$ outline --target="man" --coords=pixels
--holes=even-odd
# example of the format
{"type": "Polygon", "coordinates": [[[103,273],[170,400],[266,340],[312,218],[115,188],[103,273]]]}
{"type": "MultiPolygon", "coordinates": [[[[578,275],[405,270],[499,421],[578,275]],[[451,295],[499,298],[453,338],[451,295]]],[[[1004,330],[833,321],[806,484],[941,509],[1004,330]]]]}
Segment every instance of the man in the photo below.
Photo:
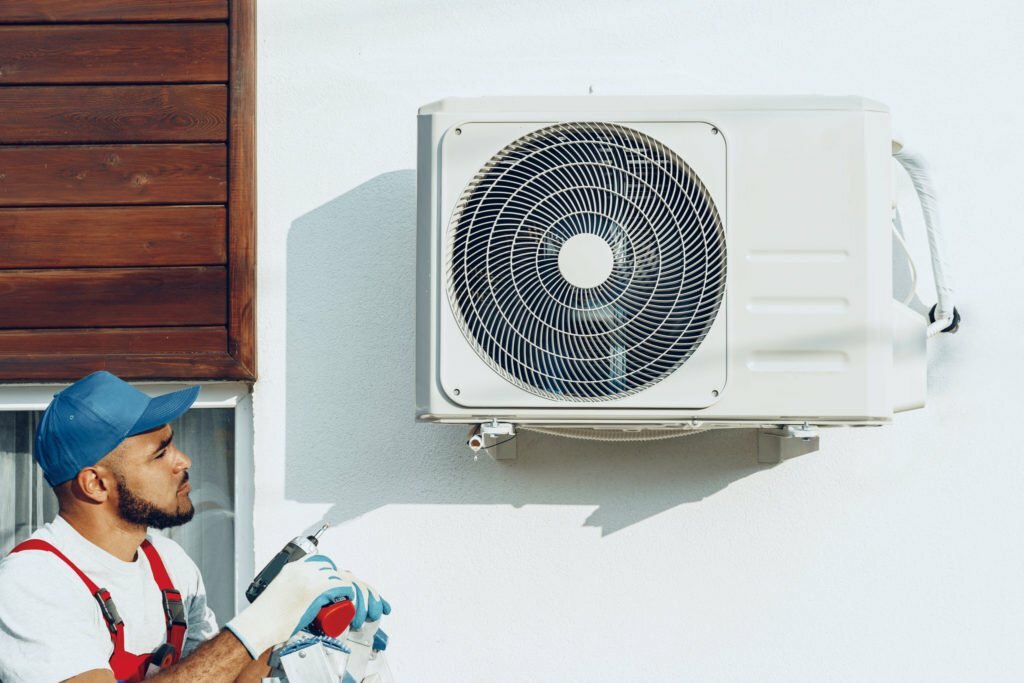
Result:
{"type": "Polygon", "coordinates": [[[152,399],[108,372],[97,372],[56,394],[39,423],[34,455],[59,501],[59,515],[0,561],[0,682],[9,683],[68,680],[78,683],[108,683],[153,678],[169,681],[230,681],[244,673],[258,678],[259,656],[311,623],[321,606],[348,597],[356,606],[355,627],[389,612],[391,607],[366,585],[338,569],[326,556],[316,555],[287,565],[257,600],[219,631],[197,567],[176,543],[160,535],[147,535],[147,527],[166,528],[187,523],[195,512],[189,497],[189,457],[175,447],[169,422],[183,414],[197,398],[198,386],[152,399]]]}

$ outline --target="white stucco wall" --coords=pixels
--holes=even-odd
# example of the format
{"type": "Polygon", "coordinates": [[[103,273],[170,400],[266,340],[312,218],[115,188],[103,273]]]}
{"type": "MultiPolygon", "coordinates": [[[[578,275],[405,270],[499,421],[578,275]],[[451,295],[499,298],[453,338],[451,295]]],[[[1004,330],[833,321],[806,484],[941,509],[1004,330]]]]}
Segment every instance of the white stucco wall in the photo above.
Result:
{"type": "MultiPolygon", "coordinates": [[[[255,561],[260,566],[286,539],[323,517],[335,524],[322,546],[345,565],[379,586],[392,603],[390,663],[398,681],[1018,681],[1024,679],[1024,503],[1024,466],[1015,429],[1022,404],[1021,203],[1023,8],[1014,2],[688,2],[551,0],[522,2],[395,2],[391,0],[261,0],[259,7],[259,380],[255,392],[255,561]],[[413,422],[413,322],[415,117],[417,106],[447,95],[585,94],[591,85],[597,94],[860,94],[889,103],[897,131],[934,164],[944,221],[952,236],[963,331],[932,344],[929,406],[883,429],[825,433],[820,451],[771,468],[757,466],[752,432],[707,434],[640,447],[583,443],[525,434],[515,465],[471,460],[462,430],[413,422]]],[[[916,223],[907,227],[920,255],[924,244],[916,223]]]]}

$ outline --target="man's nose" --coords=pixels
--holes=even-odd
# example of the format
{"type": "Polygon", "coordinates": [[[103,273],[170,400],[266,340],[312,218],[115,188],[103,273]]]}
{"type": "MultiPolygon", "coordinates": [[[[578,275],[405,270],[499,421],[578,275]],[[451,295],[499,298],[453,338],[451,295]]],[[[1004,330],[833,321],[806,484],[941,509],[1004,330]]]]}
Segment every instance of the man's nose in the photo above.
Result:
{"type": "Polygon", "coordinates": [[[180,471],[191,468],[192,462],[188,455],[181,451],[176,449],[177,451],[178,458],[176,470],[180,471]]]}

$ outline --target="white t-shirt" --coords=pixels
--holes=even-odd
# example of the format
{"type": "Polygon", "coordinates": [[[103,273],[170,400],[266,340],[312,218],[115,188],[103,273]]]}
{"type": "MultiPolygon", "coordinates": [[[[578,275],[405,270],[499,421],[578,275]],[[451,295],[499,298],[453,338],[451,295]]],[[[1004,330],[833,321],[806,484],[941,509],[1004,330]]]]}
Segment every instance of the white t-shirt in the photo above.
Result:
{"type": "MultiPolygon", "coordinates": [[[[59,558],[51,552],[28,550],[8,555],[0,561],[0,683],[59,681],[90,670],[107,668],[114,648],[99,606],[82,580],[59,558]]],[[[140,549],[134,562],[124,562],[88,541],[59,516],[31,536],[54,545],[99,587],[108,590],[124,623],[125,649],[132,654],[150,653],[166,641],[167,634],[161,593],[153,577],[147,557],[140,549]]],[[[157,550],[175,588],[181,592],[188,621],[184,654],[218,632],[215,615],[207,604],[204,586],[197,566],[178,544],[163,536],[151,534],[147,537],[157,550]]]]}

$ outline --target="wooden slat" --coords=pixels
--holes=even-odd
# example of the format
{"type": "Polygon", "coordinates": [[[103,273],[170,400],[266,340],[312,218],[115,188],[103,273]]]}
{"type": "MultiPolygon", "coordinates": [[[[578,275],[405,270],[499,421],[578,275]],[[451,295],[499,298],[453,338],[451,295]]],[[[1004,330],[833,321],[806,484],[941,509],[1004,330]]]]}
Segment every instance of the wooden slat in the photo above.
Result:
{"type": "Polygon", "coordinates": [[[228,72],[227,63],[228,33],[225,23],[196,23],[188,24],[63,25],[45,26],[0,26],[0,85],[32,84],[201,82],[227,81],[228,72]]]}
{"type": "Polygon", "coordinates": [[[0,329],[48,328],[211,325],[224,325],[226,321],[226,273],[224,267],[183,267],[170,268],[0,271],[0,329]]]}
{"type": "Polygon", "coordinates": [[[42,381],[71,382],[97,370],[107,370],[127,380],[248,380],[248,374],[229,354],[206,354],[185,356],[176,354],[144,355],[110,355],[94,354],[72,355],[65,354],[57,359],[52,355],[0,355],[0,376],[7,381],[37,382],[42,381]]]}
{"type": "Polygon", "coordinates": [[[93,146],[0,147],[0,206],[175,203],[222,203],[226,201],[226,146],[221,144],[166,144],[162,145],[125,145],[93,146]]]}
{"type": "Polygon", "coordinates": [[[222,327],[159,327],[155,328],[119,328],[56,330],[0,330],[0,356],[19,354],[29,355],[102,354],[168,354],[226,353],[226,329],[222,327]]]}
{"type": "Polygon", "coordinates": [[[0,23],[138,21],[210,20],[227,18],[227,0],[1,0],[0,5],[0,23]]]}
{"type": "Polygon", "coordinates": [[[162,206],[158,207],[79,207],[0,209],[0,269],[18,268],[23,269],[88,267],[200,265],[224,264],[226,260],[226,210],[217,206],[162,206]]]}
{"type": "Polygon", "coordinates": [[[255,119],[256,99],[256,31],[255,0],[231,0],[230,72],[230,103],[229,160],[231,180],[228,207],[229,235],[229,351],[254,382],[257,377],[255,317],[256,297],[256,169],[255,119]]]}
{"type": "Polygon", "coordinates": [[[0,88],[0,144],[53,143],[161,142],[209,142],[225,140],[227,127],[227,87],[222,85],[178,85],[174,86],[25,86],[0,88]]]}

